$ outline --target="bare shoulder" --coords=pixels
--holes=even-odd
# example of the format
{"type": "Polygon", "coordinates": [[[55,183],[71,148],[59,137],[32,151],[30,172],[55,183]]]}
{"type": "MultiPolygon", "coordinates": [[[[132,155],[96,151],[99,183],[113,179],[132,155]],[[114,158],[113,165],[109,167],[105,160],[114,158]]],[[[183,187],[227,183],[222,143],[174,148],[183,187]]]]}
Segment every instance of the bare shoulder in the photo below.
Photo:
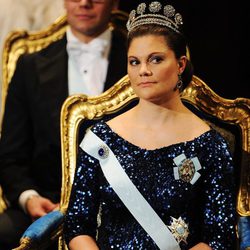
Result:
{"type": "Polygon", "coordinates": [[[207,123],[203,120],[197,116],[193,114],[191,117],[191,118],[188,123],[189,123],[190,130],[191,130],[194,135],[194,136],[198,136],[210,130],[211,129],[208,123],[207,123]]]}
{"type": "Polygon", "coordinates": [[[129,127],[132,121],[132,120],[131,116],[130,111],[128,111],[124,113],[113,118],[106,123],[115,131],[120,132],[124,130],[126,130],[127,127],[129,127]]]}

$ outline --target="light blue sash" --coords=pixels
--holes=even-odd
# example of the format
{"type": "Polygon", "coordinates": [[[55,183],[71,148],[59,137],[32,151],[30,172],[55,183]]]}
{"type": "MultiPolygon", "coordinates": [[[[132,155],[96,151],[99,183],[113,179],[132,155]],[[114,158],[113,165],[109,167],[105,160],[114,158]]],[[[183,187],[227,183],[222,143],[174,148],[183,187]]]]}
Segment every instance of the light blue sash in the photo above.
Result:
{"type": "Polygon", "coordinates": [[[131,213],[148,234],[154,241],[161,250],[181,250],[176,240],[173,235],[168,228],[157,214],[134,185],[121,166],[111,149],[97,136],[89,129],[80,145],[81,148],[90,155],[98,160],[103,171],[104,175],[113,189],[131,213]]]}

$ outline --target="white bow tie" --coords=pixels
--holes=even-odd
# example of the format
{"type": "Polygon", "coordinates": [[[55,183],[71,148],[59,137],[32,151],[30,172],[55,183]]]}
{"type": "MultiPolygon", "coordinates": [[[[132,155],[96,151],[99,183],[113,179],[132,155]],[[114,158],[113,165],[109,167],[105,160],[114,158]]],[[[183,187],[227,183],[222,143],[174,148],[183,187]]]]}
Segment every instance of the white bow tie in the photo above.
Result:
{"type": "Polygon", "coordinates": [[[94,40],[87,44],[81,42],[77,40],[69,41],[68,40],[67,46],[67,50],[69,54],[75,56],[79,56],[83,54],[87,54],[92,55],[95,57],[97,56],[101,58],[107,44],[107,41],[99,39],[96,40],[94,40]]]}

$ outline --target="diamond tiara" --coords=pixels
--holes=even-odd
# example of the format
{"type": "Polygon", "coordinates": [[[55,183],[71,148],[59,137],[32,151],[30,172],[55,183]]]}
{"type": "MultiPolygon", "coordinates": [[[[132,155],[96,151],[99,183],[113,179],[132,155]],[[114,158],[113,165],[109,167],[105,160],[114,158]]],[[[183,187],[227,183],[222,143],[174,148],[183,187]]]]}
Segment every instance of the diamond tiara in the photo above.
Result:
{"type": "Polygon", "coordinates": [[[183,25],[183,21],[182,17],[180,13],[176,13],[175,9],[172,5],[168,5],[162,6],[161,2],[156,1],[152,2],[147,6],[148,5],[145,3],[140,3],[137,8],[137,9],[130,12],[128,21],[126,25],[128,32],[141,25],[148,24],[155,24],[168,27],[178,33],[181,33],[180,30],[181,25],[183,25]],[[148,9],[148,14],[147,12],[148,9]]]}

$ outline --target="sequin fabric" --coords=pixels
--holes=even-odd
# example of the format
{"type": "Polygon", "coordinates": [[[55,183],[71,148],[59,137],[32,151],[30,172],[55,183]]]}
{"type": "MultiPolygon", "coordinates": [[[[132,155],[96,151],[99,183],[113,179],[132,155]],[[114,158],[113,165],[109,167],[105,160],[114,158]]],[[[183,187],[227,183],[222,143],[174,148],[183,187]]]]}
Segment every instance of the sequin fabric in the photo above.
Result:
{"type": "MultiPolygon", "coordinates": [[[[115,133],[103,120],[92,127],[92,131],[104,141],[114,153],[127,174],[134,184],[161,218],[167,226],[171,224],[171,216],[175,218],[181,217],[188,225],[189,233],[186,244],[183,240],[179,243],[181,250],[189,249],[199,242],[206,242],[215,250],[234,250],[236,217],[235,208],[235,193],[233,181],[233,163],[226,143],[219,133],[214,130],[206,132],[193,140],[153,150],[146,150],[132,144],[115,133]],[[174,178],[173,170],[175,166],[173,159],[183,153],[189,158],[197,157],[202,167],[198,172],[202,175],[193,185],[189,182],[174,178]]],[[[64,224],[64,236],[67,243],[74,237],[80,235],[89,235],[97,239],[97,244],[101,250],[108,250],[112,249],[123,250],[131,249],[150,250],[159,249],[127,209],[110,186],[104,176],[97,160],[86,154],[83,150],[79,148],[77,167],[69,205],[64,224]]]]}

